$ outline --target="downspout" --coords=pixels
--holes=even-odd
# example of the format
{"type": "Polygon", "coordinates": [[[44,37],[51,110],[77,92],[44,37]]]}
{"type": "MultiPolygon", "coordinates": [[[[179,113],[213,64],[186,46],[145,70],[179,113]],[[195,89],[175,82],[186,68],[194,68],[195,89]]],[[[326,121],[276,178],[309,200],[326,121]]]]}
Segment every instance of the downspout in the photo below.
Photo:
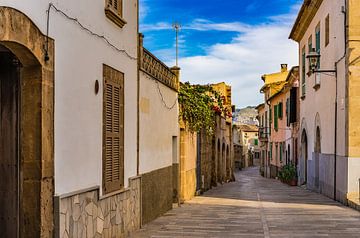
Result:
{"type": "Polygon", "coordinates": [[[344,7],[342,8],[342,12],[344,15],[344,53],[342,57],[337,61],[335,62],[336,76],[335,74],[336,86],[335,109],[335,113],[334,136],[334,200],[338,199],[337,198],[336,196],[337,192],[337,183],[336,185],[337,177],[337,133],[338,109],[338,64],[346,57],[347,47],[347,0],[344,0],[344,7]]]}
{"type": "MultiPolygon", "coordinates": [[[[266,167],[266,173],[265,178],[268,173],[271,178],[271,171],[269,161],[273,158],[268,158],[266,161],[267,166],[266,167]]],[[[271,132],[270,116],[271,104],[270,105],[269,100],[266,100],[266,104],[268,105],[270,110],[269,109],[268,121],[268,125],[267,129],[268,127],[270,131],[271,132]]],[[[270,148],[270,137],[271,135],[272,134],[270,133],[268,141],[268,150],[266,156],[266,158],[269,154],[269,151],[273,148],[270,148]]],[[[272,150],[270,153],[272,157],[272,150]]]]}
{"type": "Polygon", "coordinates": [[[139,156],[140,142],[139,144],[140,134],[140,109],[139,111],[140,103],[140,67],[142,59],[142,41],[143,37],[139,32],[139,0],[137,0],[137,47],[138,55],[137,53],[138,58],[137,63],[137,176],[139,176],[139,166],[140,161],[139,156]]]}

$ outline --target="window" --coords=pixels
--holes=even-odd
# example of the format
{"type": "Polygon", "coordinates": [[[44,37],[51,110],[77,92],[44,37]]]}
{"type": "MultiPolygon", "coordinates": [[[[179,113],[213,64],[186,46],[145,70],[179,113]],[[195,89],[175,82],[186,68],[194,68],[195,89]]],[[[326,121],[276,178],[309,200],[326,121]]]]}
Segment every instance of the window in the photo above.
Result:
{"type": "MultiPolygon", "coordinates": [[[[313,51],[312,36],[310,36],[308,40],[308,53],[309,53],[313,51]]],[[[311,73],[311,67],[309,63],[308,68],[309,76],[311,73]]]]}
{"type": "Polygon", "coordinates": [[[310,35],[310,37],[308,39],[308,53],[312,52],[313,48],[312,39],[312,35],[310,35]]]}
{"type": "Polygon", "coordinates": [[[109,193],[123,188],[124,184],[124,74],[106,65],[103,65],[103,77],[104,81],[103,104],[103,181],[104,193],[109,193]]]}
{"type": "Polygon", "coordinates": [[[274,108],[274,130],[277,131],[278,131],[278,115],[279,105],[275,105],[274,108]]]}
{"type": "Polygon", "coordinates": [[[282,162],[282,151],[283,153],[282,149],[283,149],[282,143],[280,143],[279,148],[279,152],[280,162],[282,162]]]}
{"type": "Polygon", "coordinates": [[[330,27],[329,16],[328,14],[325,20],[325,47],[329,44],[330,38],[330,27]]]}
{"type": "Polygon", "coordinates": [[[287,125],[289,128],[290,124],[290,98],[287,98],[286,103],[286,115],[287,125]]]}
{"type": "Polygon", "coordinates": [[[254,145],[257,146],[258,146],[258,139],[255,139],[254,141],[254,145]]]}
{"type": "Polygon", "coordinates": [[[306,93],[306,81],[305,83],[306,75],[305,77],[306,71],[305,73],[306,69],[306,54],[305,45],[302,50],[302,60],[301,64],[302,63],[301,67],[302,69],[301,74],[302,72],[301,76],[302,92],[302,97],[305,97],[306,93]]]}
{"type": "MultiPolygon", "coordinates": [[[[320,54],[320,50],[321,46],[320,47],[321,39],[320,24],[319,22],[318,24],[315,31],[316,46],[314,47],[316,47],[315,50],[318,54],[320,54]]],[[[320,59],[319,57],[318,66],[318,70],[320,67],[320,59]]]]}
{"type": "Polygon", "coordinates": [[[283,104],[281,101],[278,105],[278,116],[281,120],[283,116],[283,104]]]}
{"type": "Polygon", "coordinates": [[[117,25],[120,27],[123,27],[126,23],[126,22],[123,18],[123,0],[104,0],[106,1],[105,14],[107,17],[117,25]]]}

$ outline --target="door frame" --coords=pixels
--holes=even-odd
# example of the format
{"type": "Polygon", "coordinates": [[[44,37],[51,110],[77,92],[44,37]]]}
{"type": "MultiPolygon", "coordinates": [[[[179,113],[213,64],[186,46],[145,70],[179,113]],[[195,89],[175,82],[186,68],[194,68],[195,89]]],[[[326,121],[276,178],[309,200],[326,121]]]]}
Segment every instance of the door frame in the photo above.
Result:
{"type": "Polygon", "coordinates": [[[19,112],[20,112],[19,132],[20,174],[21,178],[19,182],[21,189],[19,197],[20,201],[20,237],[52,237],[54,229],[54,208],[53,204],[54,192],[54,40],[46,37],[32,21],[32,20],[23,13],[13,8],[0,6],[0,44],[10,50],[20,61],[22,65],[20,72],[20,87],[19,94],[21,98],[19,112]],[[44,48],[47,44],[48,52],[45,52],[44,48]],[[48,58],[44,57],[48,53],[48,58]],[[21,195],[26,193],[26,197],[21,195]]]}

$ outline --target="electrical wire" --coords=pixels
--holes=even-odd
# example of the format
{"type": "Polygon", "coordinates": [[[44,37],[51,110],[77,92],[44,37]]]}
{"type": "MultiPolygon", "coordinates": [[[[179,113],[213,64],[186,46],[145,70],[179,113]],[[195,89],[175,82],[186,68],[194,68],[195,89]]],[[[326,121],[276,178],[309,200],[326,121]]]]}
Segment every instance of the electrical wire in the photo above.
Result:
{"type": "Polygon", "coordinates": [[[154,78],[149,76],[146,74],[144,74],[146,78],[150,80],[154,80],[156,82],[157,86],[157,90],[160,98],[163,105],[166,109],[171,110],[177,105],[178,101],[178,95],[175,99],[173,104],[169,105],[168,104],[165,100],[162,92],[161,91],[158,80],[154,78]]]}
{"type": "Polygon", "coordinates": [[[174,102],[171,106],[168,106],[168,105],[164,99],[163,95],[160,89],[159,83],[156,79],[157,88],[162,102],[165,108],[169,109],[167,110],[171,110],[177,105],[178,99],[178,95],[176,98],[174,102]]]}
{"type": "Polygon", "coordinates": [[[137,57],[135,57],[130,54],[125,50],[117,47],[112,43],[108,39],[108,38],[103,35],[101,35],[92,31],[88,28],[84,26],[81,22],[78,21],[78,19],[70,16],[63,11],[56,7],[53,3],[49,3],[49,5],[47,11],[47,31],[46,29],[47,34],[47,38],[45,51],[45,61],[49,60],[48,55],[48,44],[50,24],[50,13],[51,9],[53,9],[58,13],[59,13],[69,20],[73,21],[74,22],[78,25],[85,31],[91,35],[101,39],[110,46],[117,51],[124,54],[129,58],[132,60],[137,60],[137,57]]]}

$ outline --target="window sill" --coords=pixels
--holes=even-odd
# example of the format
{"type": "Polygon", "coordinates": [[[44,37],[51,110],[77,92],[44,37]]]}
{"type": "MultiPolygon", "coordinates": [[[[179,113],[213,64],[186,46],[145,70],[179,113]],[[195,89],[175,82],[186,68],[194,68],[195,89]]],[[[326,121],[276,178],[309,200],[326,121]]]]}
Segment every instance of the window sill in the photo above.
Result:
{"type": "Polygon", "coordinates": [[[105,13],[106,17],[112,21],[114,23],[121,28],[127,23],[121,16],[109,7],[106,7],[105,9],[105,13]]]}

